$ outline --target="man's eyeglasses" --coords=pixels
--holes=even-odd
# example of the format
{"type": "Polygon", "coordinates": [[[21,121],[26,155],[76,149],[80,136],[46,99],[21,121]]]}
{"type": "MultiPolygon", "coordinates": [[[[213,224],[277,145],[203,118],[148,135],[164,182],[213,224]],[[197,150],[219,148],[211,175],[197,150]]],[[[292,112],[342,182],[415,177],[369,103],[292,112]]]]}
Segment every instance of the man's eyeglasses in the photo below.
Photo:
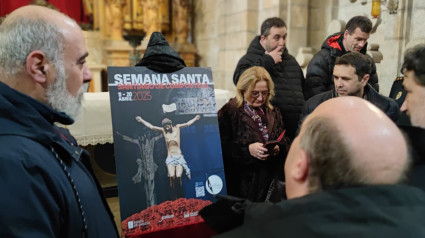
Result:
{"type": "Polygon", "coordinates": [[[251,96],[254,98],[258,98],[260,95],[260,93],[262,97],[268,97],[269,93],[269,91],[267,90],[265,91],[253,91],[251,92],[251,96]]]}

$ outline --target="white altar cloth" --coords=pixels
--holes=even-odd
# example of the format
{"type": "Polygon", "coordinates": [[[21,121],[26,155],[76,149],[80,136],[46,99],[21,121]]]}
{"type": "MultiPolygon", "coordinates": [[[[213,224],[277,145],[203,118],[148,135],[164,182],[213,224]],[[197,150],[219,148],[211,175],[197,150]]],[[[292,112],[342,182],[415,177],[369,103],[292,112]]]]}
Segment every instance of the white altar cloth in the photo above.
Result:
{"type": "MultiPolygon", "coordinates": [[[[93,93],[84,93],[84,100],[81,113],[73,125],[67,126],[71,133],[76,139],[81,146],[94,145],[98,144],[113,143],[112,124],[110,106],[109,92],[97,92],[93,93]]],[[[231,92],[227,91],[228,90],[215,89],[216,105],[217,111],[231,98],[231,92]]]]}

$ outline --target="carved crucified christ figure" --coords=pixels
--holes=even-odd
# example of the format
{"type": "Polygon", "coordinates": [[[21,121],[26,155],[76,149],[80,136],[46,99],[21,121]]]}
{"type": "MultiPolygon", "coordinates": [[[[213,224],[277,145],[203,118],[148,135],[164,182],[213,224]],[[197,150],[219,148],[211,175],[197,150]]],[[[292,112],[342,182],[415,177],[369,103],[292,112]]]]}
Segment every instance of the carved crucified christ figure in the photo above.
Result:
{"type": "Polygon", "coordinates": [[[173,125],[171,120],[167,118],[163,119],[162,123],[162,127],[154,126],[148,122],[144,121],[140,116],[136,116],[136,120],[144,125],[150,129],[162,132],[166,143],[168,154],[167,153],[166,163],[168,174],[169,179],[170,177],[170,186],[173,187],[175,183],[175,179],[180,180],[180,186],[183,169],[189,179],[191,178],[190,171],[189,167],[188,167],[180,148],[180,129],[191,125],[195,122],[201,118],[199,114],[192,119],[185,123],[181,124],[173,125]]]}

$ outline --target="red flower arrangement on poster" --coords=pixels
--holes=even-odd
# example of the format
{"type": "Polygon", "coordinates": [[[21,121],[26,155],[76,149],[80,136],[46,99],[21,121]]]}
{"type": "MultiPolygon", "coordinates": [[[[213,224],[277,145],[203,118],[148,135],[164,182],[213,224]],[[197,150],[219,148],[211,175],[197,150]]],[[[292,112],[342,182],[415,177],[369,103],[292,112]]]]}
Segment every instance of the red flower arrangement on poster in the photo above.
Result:
{"type": "Polygon", "coordinates": [[[126,237],[136,237],[142,234],[176,227],[198,223],[204,220],[198,215],[198,211],[212,202],[207,200],[179,198],[179,199],[172,201],[166,201],[161,204],[152,206],[123,220],[121,224],[123,235],[126,237]]]}

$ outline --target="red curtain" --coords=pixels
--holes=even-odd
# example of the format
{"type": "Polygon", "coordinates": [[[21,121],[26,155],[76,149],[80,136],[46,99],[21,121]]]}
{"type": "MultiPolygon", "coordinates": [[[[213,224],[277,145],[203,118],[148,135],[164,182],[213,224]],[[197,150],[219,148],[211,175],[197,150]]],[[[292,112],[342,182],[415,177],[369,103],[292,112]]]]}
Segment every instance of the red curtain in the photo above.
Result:
{"type": "MultiPolygon", "coordinates": [[[[57,8],[61,12],[67,15],[75,20],[79,23],[88,23],[89,21],[88,17],[84,15],[82,0],[48,0],[48,2],[57,8]]],[[[22,6],[28,5],[32,0],[0,0],[0,16],[2,17],[16,9],[22,6]]]]}
{"type": "Polygon", "coordinates": [[[0,16],[2,17],[19,7],[29,4],[30,0],[1,0],[0,3],[0,16]]]}

